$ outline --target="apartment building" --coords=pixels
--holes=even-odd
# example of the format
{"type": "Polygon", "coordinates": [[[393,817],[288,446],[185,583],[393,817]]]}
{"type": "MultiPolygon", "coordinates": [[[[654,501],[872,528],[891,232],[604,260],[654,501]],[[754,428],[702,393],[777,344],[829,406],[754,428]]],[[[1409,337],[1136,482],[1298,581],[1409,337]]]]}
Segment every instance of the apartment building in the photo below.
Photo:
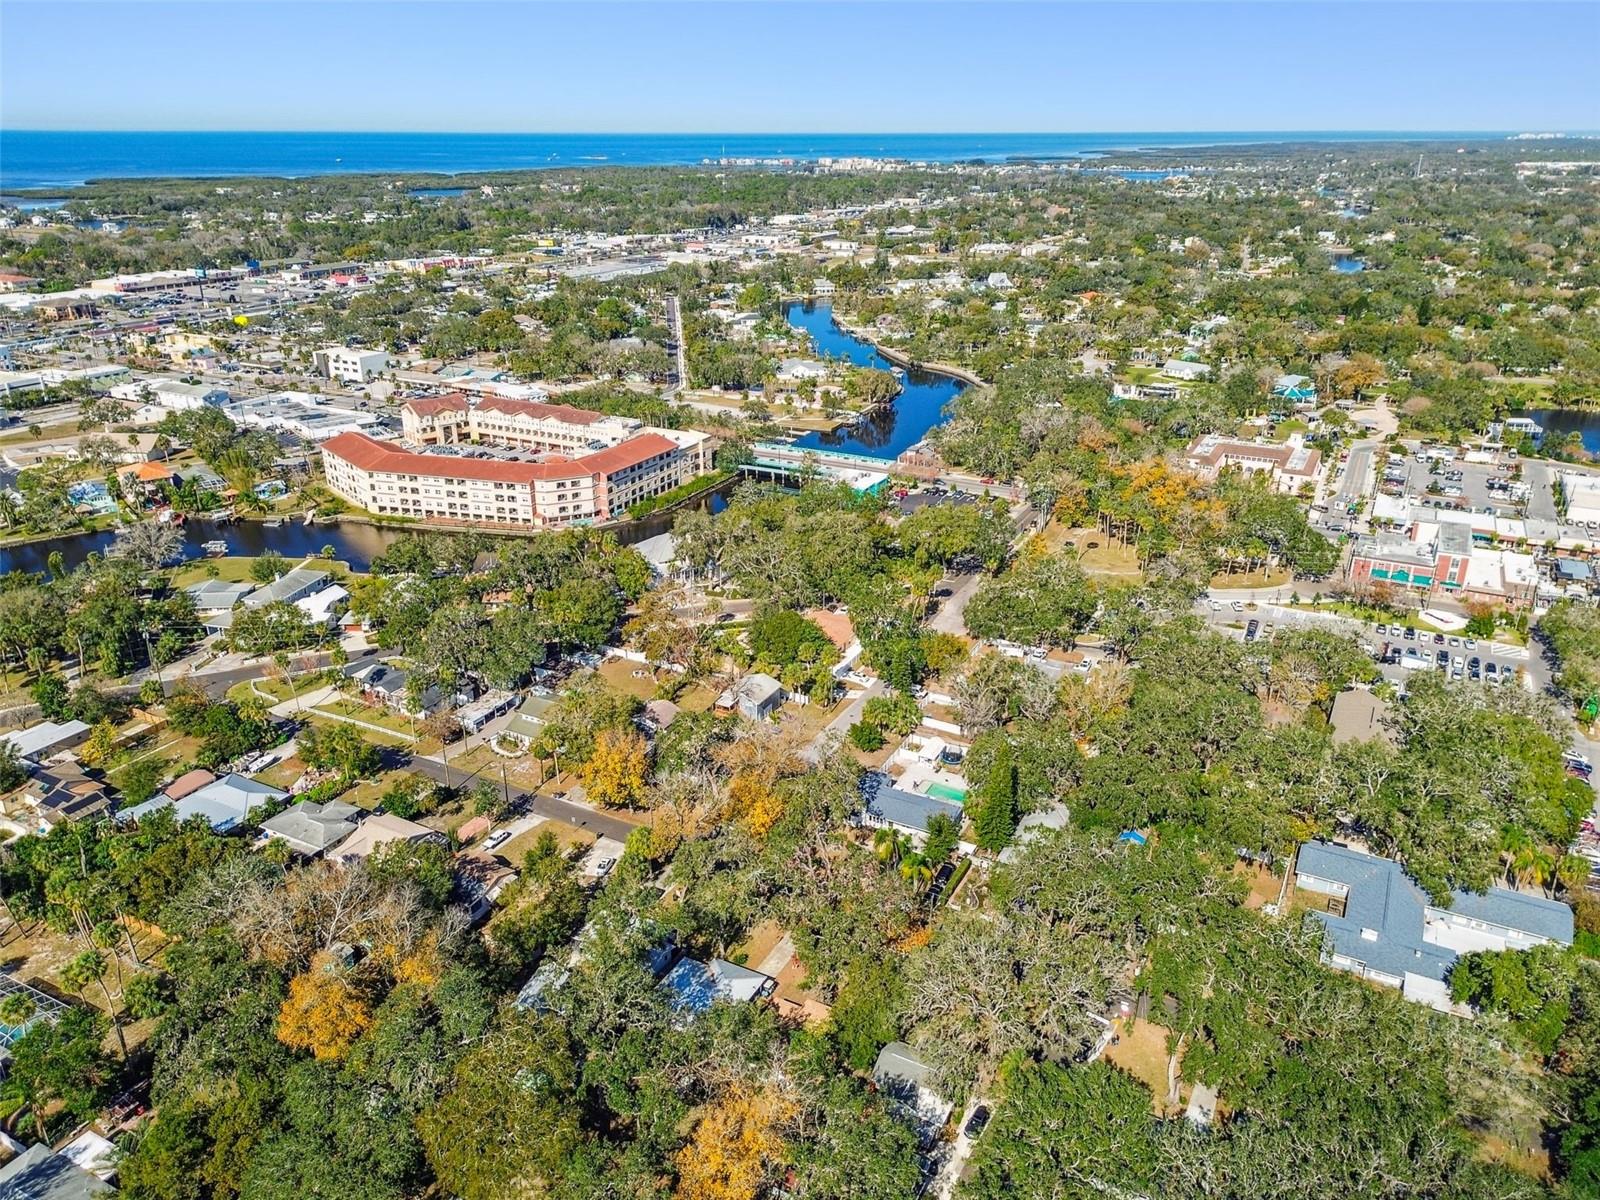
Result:
{"type": "Polygon", "coordinates": [[[640,433],[645,427],[636,419],[613,416],[564,405],[486,395],[475,402],[463,393],[453,393],[438,397],[408,401],[401,409],[402,435],[407,442],[418,445],[448,445],[475,442],[543,451],[583,453],[618,445],[640,433]]]}
{"type": "Polygon", "coordinates": [[[502,458],[473,458],[411,450],[352,431],[327,439],[322,448],[328,487],[341,497],[373,513],[437,521],[547,528],[608,521],[623,516],[630,505],[670,490],[711,469],[710,442],[704,434],[650,430],[615,445],[573,458],[555,456],[539,461],[502,458]]]}

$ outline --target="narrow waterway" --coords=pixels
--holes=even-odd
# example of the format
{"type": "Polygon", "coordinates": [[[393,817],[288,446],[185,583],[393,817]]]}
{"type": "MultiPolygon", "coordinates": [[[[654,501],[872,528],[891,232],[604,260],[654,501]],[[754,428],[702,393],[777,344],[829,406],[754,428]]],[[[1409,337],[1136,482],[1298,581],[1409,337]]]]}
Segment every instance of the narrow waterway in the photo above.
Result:
{"type": "MultiPolygon", "coordinates": [[[[946,420],[945,406],[967,386],[961,381],[944,375],[912,369],[906,371],[901,392],[892,403],[869,414],[854,424],[829,433],[812,432],[795,443],[802,448],[827,449],[890,459],[922,440],[930,429],[946,420]]],[[[783,311],[788,324],[809,334],[819,356],[845,360],[858,366],[892,370],[896,365],[865,340],[839,327],[828,304],[807,301],[789,303],[783,311]]]]}
{"type": "MultiPolygon", "coordinates": [[[[355,571],[366,571],[374,558],[407,533],[442,532],[425,526],[407,529],[350,522],[307,526],[296,517],[274,527],[255,520],[220,526],[202,519],[190,521],[184,528],[183,558],[196,560],[204,556],[203,544],[218,539],[227,542],[229,555],[256,556],[273,550],[293,560],[319,555],[325,547],[333,547],[333,558],[348,563],[355,571]]],[[[76,567],[92,553],[106,554],[116,539],[112,531],[66,535],[0,549],[0,574],[18,570],[35,573],[47,571],[51,555],[59,551],[65,568],[76,567]]],[[[617,526],[614,532],[623,545],[632,545],[669,530],[679,513],[695,509],[720,513],[732,488],[731,482],[676,509],[617,526]]]]}

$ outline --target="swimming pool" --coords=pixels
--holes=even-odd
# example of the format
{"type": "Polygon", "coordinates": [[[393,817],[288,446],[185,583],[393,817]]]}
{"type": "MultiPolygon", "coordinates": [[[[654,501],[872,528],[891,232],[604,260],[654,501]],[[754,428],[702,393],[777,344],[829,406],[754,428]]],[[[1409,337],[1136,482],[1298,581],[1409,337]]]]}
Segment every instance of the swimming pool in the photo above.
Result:
{"type": "Polygon", "coordinates": [[[964,804],[966,793],[964,789],[941,783],[931,783],[927,790],[929,795],[959,804],[964,804]]]}

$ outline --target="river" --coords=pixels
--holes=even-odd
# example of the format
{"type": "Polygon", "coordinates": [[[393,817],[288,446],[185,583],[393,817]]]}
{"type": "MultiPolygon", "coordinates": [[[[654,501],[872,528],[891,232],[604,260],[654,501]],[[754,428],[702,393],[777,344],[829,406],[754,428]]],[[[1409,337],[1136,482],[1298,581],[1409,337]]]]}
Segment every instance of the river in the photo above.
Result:
{"type": "MultiPolygon", "coordinates": [[[[354,571],[367,571],[373,559],[407,532],[439,532],[422,526],[414,530],[352,522],[305,526],[292,517],[274,528],[253,520],[220,527],[204,520],[189,521],[184,530],[183,554],[187,560],[204,557],[203,544],[218,538],[227,542],[229,555],[257,556],[272,550],[294,560],[317,555],[329,545],[336,560],[347,562],[354,571]]],[[[945,418],[945,405],[967,385],[949,376],[908,369],[896,401],[833,433],[810,433],[796,442],[802,448],[832,449],[891,460],[921,439],[945,418]]],[[[827,304],[794,302],[784,308],[789,324],[810,334],[818,354],[886,371],[896,366],[868,342],[840,328],[827,304]]],[[[46,572],[50,555],[59,551],[68,569],[82,563],[90,553],[105,553],[116,539],[113,532],[69,534],[0,549],[0,571],[46,572]]],[[[670,530],[678,513],[691,509],[723,511],[732,482],[675,509],[617,526],[614,532],[623,545],[632,545],[670,530]]]]}
{"type": "Polygon", "coordinates": [[[1600,453],[1600,412],[1558,409],[1554,410],[1532,410],[1512,412],[1511,416],[1531,418],[1545,430],[1545,439],[1548,444],[1558,441],[1575,432],[1580,434],[1583,448],[1592,453],[1600,453]]]}
{"type": "MultiPolygon", "coordinates": [[[[229,555],[256,556],[273,550],[292,560],[319,555],[324,547],[333,546],[333,557],[361,573],[369,569],[372,560],[407,533],[451,532],[423,526],[408,529],[351,522],[304,526],[299,519],[288,519],[273,528],[260,521],[243,521],[223,526],[204,520],[191,520],[184,528],[183,558],[192,560],[204,557],[203,544],[218,538],[227,542],[229,555]]],[[[37,573],[47,571],[50,555],[59,551],[67,568],[76,567],[92,553],[106,553],[116,538],[112,531],[64,535],[0,549],[0,574],[18,570],[37,573]]],[[[730,482],[675,509],[617,526],[614,531],[622,545],[633,545],[670,529],[678,513],[692,509],[720,512],[732,487],[730,482]]]]}
{"type": "MultiPolygon", "coordinates": [[[[928,431],[946,418],[945,406],[967,386],[961,381],[941,374],[907,369],[900,394],[893,403],[872,412],[854,424],[829,433],[812,432],[795,442],[801,448],[830,449],[892,460],[925,437],[928,431]]],[[[846,360],[858,366],[889,370],[896,366],[869,342],[839,327],[829,305],[809,301],[789,303],[783,311],[788,324],[809,334],[820,356],[846,360]]]]}

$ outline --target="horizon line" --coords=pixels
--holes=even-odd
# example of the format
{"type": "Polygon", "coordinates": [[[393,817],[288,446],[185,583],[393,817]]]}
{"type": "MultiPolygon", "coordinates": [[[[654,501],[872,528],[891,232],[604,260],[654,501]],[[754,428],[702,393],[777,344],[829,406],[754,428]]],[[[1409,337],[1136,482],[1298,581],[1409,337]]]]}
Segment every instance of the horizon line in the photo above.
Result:
{"type": "Polygon", "coordinates": [[[1463,129],[1361,128],[1242,129],[1203,128],[1139,129],[936,129],[914,130],[864,129],[760,129],[644,130],[640,129],[536,130],[482,129],[266,128],[120,128],[0,126],[0,133],[150,134],[351,134],[460,136],[545,136],[728,137],[877,136],[902,137],[931,136],[1128,136],[1150,134],[1402,134],[1475,135],[1490,136],[1520,132],[1560,133],[1569,136],[1594,136],[1600,131],[1576,128],[1518,127],[1463,129]]]}

